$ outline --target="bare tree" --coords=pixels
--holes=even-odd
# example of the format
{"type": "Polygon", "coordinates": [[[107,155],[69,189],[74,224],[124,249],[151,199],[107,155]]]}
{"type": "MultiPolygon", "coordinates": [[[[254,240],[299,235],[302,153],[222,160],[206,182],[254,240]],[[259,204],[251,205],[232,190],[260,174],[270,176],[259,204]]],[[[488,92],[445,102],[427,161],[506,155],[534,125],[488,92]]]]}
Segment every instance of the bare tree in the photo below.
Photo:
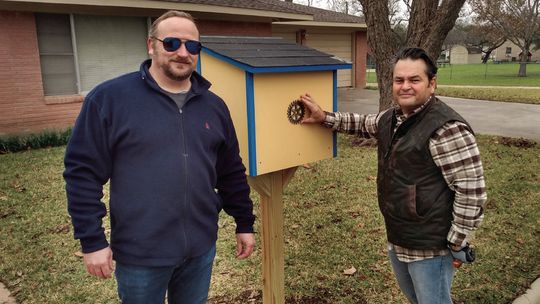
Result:
{"type": "Polygon", "coordinates": [[[339,12],[345,13],[351,15],[356,15],[360,13],[361,9],[360,5],[359,4],[356,0],[327,0],[327,5],[329,9],[334,11],[339,12]]]}
{"type": "Polygon", "coordinates": [[[503,44],[506,40],[505,36],[488,23],[478,24],[464,23],[458,21],[452,30],[448,34],[443,44],[443,49],[450,50],[453,46],[458,44],[466,47],[469,49],[475,49],[482,52],[482,63],[486,63],[490,57],[492,52],[503,44]]]}
{"type": "MultiPolygon", "coordinates": [[[[465,0],[404,0],[405,4],[410,8],[409,24],[404,45],[411,47],[420,47],[426,50],[434,61],[439,57],[444,39],[454,25],[465,0]]],[[[380,110],[390,107],[392,103],[392,76],[393,68],[392,59],[399,47],[391,26],[389,4],[388,0],[359,0],[362,5],[367,27],[368,44],[377,63],[377,76],[380,94],[379,106],[380,110]]]]}
{"type": "Polygon", "coordinates": [[[540,30],[540,0],[471,0],[470,2],[475,12],[479,15],[479,19],[488,22],[504,35],[510,41],[516,45],[521,49],[520,58],[520,64],[518,73],[518,77],[526,77],[526,64],[529,59],[528,55],[532,44],[537,35],[540,30]]]}
{"type": "Polygon", "coordinates": [[[471,25],[468,33],[467,40],[467,44],[478,48],[482,50],[482,63],[487,63],[493,51],[498,48],[506,41],[506,37],[490,24],[486,23],[484,24],[479,24],[471,25]]]}

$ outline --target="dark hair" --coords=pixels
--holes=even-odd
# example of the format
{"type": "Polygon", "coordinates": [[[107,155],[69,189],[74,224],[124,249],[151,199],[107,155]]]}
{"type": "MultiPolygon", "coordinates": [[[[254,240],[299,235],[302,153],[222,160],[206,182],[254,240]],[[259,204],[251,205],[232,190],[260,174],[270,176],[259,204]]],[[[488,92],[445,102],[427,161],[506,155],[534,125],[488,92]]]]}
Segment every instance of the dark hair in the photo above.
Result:
{"type": "Polygon", "coordinates": [[[426,51],[421,48],[404,48],[399,51],[396,55],[394,59],[394,66],[399,60],[410,59],[415,60],[419,60],[419,59],[424,61],[427,67],[426,73],[430,81],[436,76],[437,72],[437,67],[429,56],[426,51]]]}

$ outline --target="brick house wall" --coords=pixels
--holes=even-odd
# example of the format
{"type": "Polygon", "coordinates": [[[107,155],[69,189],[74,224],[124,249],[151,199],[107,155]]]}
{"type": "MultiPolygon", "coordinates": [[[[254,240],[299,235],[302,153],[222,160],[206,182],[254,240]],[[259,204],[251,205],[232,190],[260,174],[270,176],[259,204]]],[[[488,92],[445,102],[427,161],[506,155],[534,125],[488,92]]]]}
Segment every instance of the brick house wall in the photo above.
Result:
{"type": "MultiPolygon", "coordinates": [[[[2,31],[0,38],[0,61],[2,65],[0,72],[0,136],[11,134],[35,133],[45,130],[62,130],[73,125],[82,105],[83,97],[78,95],[68,96],[44,96],[41,72],[35,20],[33,13],[5,11],[0,11],[0,27],[2,31]]],[[[197,20],[202,35],[234,35],[257,36],[271,36],[271,23],[230,22],[203,20],[197,20]]]]}
{"type": "Polygon", "coordinates": [[[56,98],[45,98],[43,90],[34,14],[30,13],[0,11],[0,27],[3,31],[0,35],[0,61],[2,65],[0,72],[0,135],[35,132],[47,129],[63,129],[73,124],[74,120],[80,109],[82,97],[76,97],[77,103],[69,102],[74,99],[68,97],[56,98]]]}
{"type": "MultiPolygon", "coordinates": [[[[44,96],[35,20],[34,14],[30,12],[0,11],[0,27],[2,31],[0,35],[0,61],[2,65],[0,72],[0,136],[13,134],[36,133],[45,130],[62,130],[73,125],[82,105],[83,97],[79,95],[57,96],[44,96]]],[[[267,36],[272,36],[272,23],[204,20],[199,19],[197,22],[201,35],[267,36]]],[[[357,32],[355,52],[356,61],[354,82],[357,87],[363,87],[365,80],[366,37],[365,32],[357,32]]]]}
{"type": "Polygon", "coordinates": [[[201,20],[197,20],[197,24],[201,35],[212,35],[219,36],[217,35],[242,36],[255,36],[259,37],[264,36],[272,36],[272,28],[270,23],[241,22],[227,22],[221,21],[201,20]]]}
{"type": "Polygon", "coordinates": [[[367,31],[361,32],[356,32],[356,36],[355,54],[354,58],[355,58],[354,70],[355,80],[354,78],[355,87],[360,88],[364,88],[366,84],[366,79],[367,57],[368,52],[367,39],[367,31]]]}

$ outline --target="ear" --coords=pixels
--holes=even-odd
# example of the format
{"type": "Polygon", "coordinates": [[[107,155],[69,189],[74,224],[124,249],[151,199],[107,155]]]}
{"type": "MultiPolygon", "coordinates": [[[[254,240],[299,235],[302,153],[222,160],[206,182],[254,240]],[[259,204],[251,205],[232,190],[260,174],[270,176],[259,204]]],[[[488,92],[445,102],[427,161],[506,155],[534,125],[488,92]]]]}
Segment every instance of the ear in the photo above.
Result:
{"type": "Polygon", "coordinates": [[[437,80],[435,75],[429,82],[430,86],[429,84],[430,88],[431,94],[434,94],[435,92],[435,91],[437,84],[437,80]]]}
{"type": "Polygon", "coordinates": [[[153,39],[150,37],[148,37],[147,40],[147,51],[150,56],[152,56],[154,53],[154,46],[153,48],[154,43],[153,39]]]}

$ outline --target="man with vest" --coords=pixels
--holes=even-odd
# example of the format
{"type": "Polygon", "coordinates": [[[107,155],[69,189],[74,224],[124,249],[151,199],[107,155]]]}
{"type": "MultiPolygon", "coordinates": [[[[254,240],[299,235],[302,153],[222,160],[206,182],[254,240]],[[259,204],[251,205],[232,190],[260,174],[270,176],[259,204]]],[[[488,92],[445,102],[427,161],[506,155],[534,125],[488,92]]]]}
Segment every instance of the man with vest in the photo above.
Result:
{"type": "Polygon", "coordinates": [[[307,110],[301,123],[319,123],[336,131],[378,140],[378,171],[377,186],[379,206],[384,218],[387,232],[389,255],[396,278],[401,289],[411,303],[452,303],[451,288],[456,262],[471,262],[474,258],[468,246],[468,240],[472,231],[478,227],[483,218],[483,207],[486,197],[483,169],[475,137],[470,125],[457,113],[434,95],[437,68],[425,51],[419,48],[408,48],[400,51],[395,57],[393,75],[393,99],[396,106],[377,114],[360,115],[355,113],[325,112],[317,105],[309,94],[302,95],[301,99],[307,110]]]}

